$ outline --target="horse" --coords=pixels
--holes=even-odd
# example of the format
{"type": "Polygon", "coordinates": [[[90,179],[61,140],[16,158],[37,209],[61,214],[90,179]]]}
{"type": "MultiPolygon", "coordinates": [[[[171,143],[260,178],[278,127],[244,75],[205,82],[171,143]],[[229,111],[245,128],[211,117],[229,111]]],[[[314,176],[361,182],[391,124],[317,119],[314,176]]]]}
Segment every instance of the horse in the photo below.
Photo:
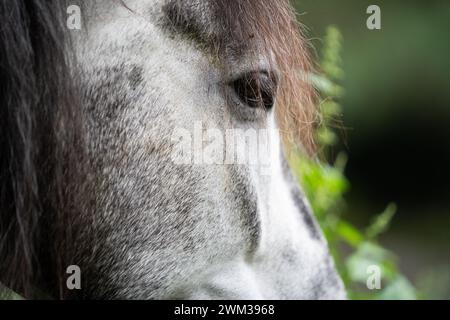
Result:
{"type": "MultiPolygon", "coordinates": [[[[289,166],[289,151],[295,147],[314,157],[314,130],[318,117],[315,94],[308,77],[312,69],[309,46],[289,0],[92,0],[18,0],[0,2],[0,151],[0,283],[28,299],[44,297],[52,299],[345,299],[346,294],[325,240],[302,189],[289,166]],[[268,130],[268,148],[259,148],[258,157],[271,160],[265,171],[248,163],[177,163],[174,159],[180,137],[174,136],[176,128],[193,135],[198,122],[202,133],[213,127],[219,130],[268,130]],[[69,6],[81,9],[81,29],[68,28],[69,6]],[[79,267],[81,285],[77,288],[68,288],[69,266],[79,267]]],[[[201,139],[192,152],[196,155],[208,142],[201,139]]]]}

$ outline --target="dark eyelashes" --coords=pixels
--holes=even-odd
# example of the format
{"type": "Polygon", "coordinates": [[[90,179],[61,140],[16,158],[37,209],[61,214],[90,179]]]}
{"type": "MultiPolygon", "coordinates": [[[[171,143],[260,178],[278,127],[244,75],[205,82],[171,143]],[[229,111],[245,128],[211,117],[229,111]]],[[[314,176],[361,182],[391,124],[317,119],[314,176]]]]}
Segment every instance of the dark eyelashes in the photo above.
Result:
{"type": "Polygon", "coordinates": [[[275,78],[268,72],[263,71],[261,72],[250,72],[245,74],[231,83],[232,87],[242,103],[251,108],[262,108],[266,110],[272,109],[274,104],[276,91],[277,91],[277,83],[275,78]]]}

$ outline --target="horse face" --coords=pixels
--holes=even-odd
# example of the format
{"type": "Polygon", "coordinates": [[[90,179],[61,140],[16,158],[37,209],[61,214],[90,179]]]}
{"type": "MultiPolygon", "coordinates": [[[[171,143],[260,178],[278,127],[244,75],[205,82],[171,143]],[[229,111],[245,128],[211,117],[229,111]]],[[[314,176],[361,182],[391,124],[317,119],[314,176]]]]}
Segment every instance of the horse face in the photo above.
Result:
{"type": "MultiPolygon", "coordinates": [[[[83,276],[82,296],[100,298],[343,298],[344,292],[329,255],[327,247],[302,194],[291,175],[283,155],[275,119],[277,87],[281,77],[276,64],[258,42],[248,42],[241,49],[232,43],[216,54],[208,45],[208,37],[216,39],[221,26],[212,20],[211,1],[126,1],[127,8],[121,2],[97,1],[84,8],[86,30],[74,34],[79,66],[76,71],[80,79],[93,177],[94,204],[76,247],[83,276]],[[266,136],[267,147],[258,147],[256,153],[250,152],[248,157],[269,160],[261,166],[235,160],[225,164],[227,153],[219,153],[240,141],[227,139],[227,133],[254,132],[259,136],[266,136]],[[213,163],[206,163],[205,150],[215,142],[213,163]]],[[[254,141],[246,140],[244,151],[235,150],[235,155],[250,150],[254,141]]]]}

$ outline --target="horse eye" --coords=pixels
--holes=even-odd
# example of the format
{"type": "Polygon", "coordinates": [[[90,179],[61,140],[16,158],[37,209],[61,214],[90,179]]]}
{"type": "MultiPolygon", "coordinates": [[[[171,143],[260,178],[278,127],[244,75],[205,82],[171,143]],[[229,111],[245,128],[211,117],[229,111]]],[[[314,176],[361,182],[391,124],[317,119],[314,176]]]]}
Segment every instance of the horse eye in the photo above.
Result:
{"type": "Polygon", "coordinates": [[[276,82],[273,76],[272,76],[267,72],[251,72],[246,74],[232,83],[233,88],[240,100],[248,106],[252,108],[263,108],[266,110],[271,110],[274,104],[276,88],[276,82]]]}

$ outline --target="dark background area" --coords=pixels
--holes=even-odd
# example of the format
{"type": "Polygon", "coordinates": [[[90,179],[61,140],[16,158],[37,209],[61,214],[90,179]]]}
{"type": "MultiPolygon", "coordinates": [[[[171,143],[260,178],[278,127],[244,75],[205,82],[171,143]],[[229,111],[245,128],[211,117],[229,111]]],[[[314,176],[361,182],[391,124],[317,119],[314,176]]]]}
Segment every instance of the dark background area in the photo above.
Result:
{"type": "Polygon", "coordinates": [[[319,56],[326,27],[335,24],[343,33],[343,68],[346,76],[342,83],[346,93],[341,102],[344,109],[345,144],[340,147],[350,155],[346,173],[352,187],[347,196],[348,208],[346,216],[359,227],[366,226],[374,215],[380,213],[389,202],[396,202],[398,210],[390,229],[381,239],[383,245],[392,250],[399,256],[401,269],[418,285],[428,290],[431,297],[450,297],[450,34],[450,1],[407,1],[392,0],[386,1],[336,0],[295,0],[300,20],[307,28],[307,33],[319,56]],[[381,7],[382,29],[371,31],[366,28],[366,8],[373,3],[381,7]]]}

